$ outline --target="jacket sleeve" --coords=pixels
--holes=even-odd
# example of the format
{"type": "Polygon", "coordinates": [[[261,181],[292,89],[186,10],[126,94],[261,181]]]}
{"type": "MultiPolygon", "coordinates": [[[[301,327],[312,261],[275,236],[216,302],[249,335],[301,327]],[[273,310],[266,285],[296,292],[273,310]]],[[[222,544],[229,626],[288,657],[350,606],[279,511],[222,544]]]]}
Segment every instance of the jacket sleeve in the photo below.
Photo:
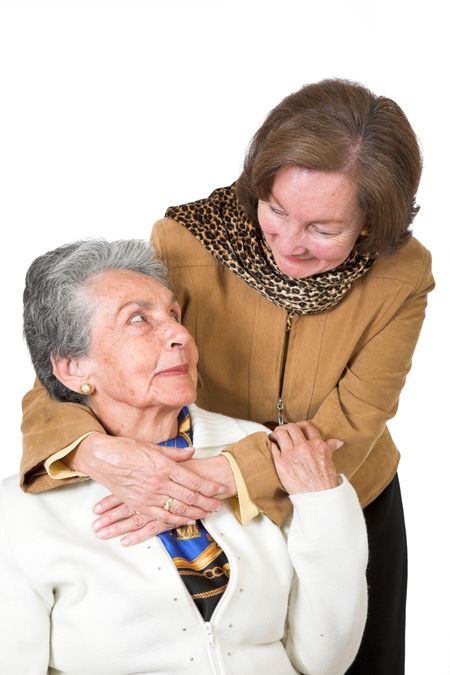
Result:
{"type": "Polygon", "coordinates": [[[23,452],[20,470],[20,483],[23,491],[36,493],[78,481],[83,478],[70,478],[62,480],[54,480],[48,475],[43,466],[43,462],[54,453],[67,446],[78,438],[90,431],[104,431],[98,420],[93,414],[88,407],[73,403],[64,403],[51,399],[40,381],[36,380],[34,388],[26,394],[22,402],[23,414],[22,422],[23,444],[23,452]]]}
{"type": "Polygon", "coordinates": [[[356,655],[362,638],[367,612],[367,588],[365,575],[367,564],[368,551],[366,530],[363,515],[355,491],[343,476],[343,483],[335,489],[290,496],[294,507],[293,519],[288,529],[288,550],[295,572],[289,600],[287,629],[285,637],[285,647],[292,664],[297,670],[305,675],[340,675],[346,672],[356,655]]]}
{"type": "MultiPolygon", "coordinates": [[[[311,416],[311,421],[325,437],[334,437],[343,440],[345,445],[335,453],[333,458],[337,469],[349,478],[360,496],[361,504],[365,506],[376,497],[371,486],[372,476],[377,467],[371,465],[371,451],[376,442],[380,442],[380,452],[377,451],[377,462],[382,461],[382,447],[386,447],[386,461],[392,463],[392,454],[387,449],[389,445],[386,423],[397,411],[400,394],[411,366],[413,355],[424,319],[428,292],[435,286],[431,271],[431,257],[427,254],[424,270],[416,287],[406,284],[397,291],[402,296],[391,298],[391,306],[399,307],[394,313],[387,302],[385,314],[361,339],[337,384],[324,399],[319,408],[311,416]],[[386,435],[385,443],[382,435],[386,435]]],[[[331,352],[323,358],[332,357],[331,352]]],[[[392,468],[394,474],[396,464],[392,468]]]]}
{"type": "Polygon", "coordinates": [[[268,516],[276,525],[281,526],[290,514],[293,509],[288,495],[280,482],[271,459],[270,442],[266,434],[259,432],[250,435],[227,448],[227,453],[231,454],[237,463],[241,474],[251,499],[261,512],[268,516]]]}
{"type": "Polygon", "coordinates": [[[0,654],[1,672],[10,675],[47,675],[49,660],[50,630],[50,616],[51,608],[33,587],[31,582],[23,572],[11,549],[5,528],[8,521],[14,523],[10,516],[5,516],[0,493],[0,654]]]}

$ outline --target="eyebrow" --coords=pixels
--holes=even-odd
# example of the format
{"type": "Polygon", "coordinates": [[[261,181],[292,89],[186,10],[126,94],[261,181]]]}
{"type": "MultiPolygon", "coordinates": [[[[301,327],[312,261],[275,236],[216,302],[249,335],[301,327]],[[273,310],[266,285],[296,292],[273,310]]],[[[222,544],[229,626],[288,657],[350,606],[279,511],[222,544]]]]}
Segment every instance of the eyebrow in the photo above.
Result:
{"type": "MultiPolygon", "coordinates": [[[[146,309],[151,309],[149,310],[155,309],[156,305],[155,303],[146,299],[134,299],[124,303],[118,308],[117,313],[118,314],[124,309],[129,306],[132,305],[138,306],[139,308],[146,309]]],[[[169,299],[169,305],[176,301],[176,297],[173,293],[169,299]]]]}
{"type": "MultiPolygon", "coordinates": [[[[314,219],[314,221],[310,221],[319,224],[334,224],[332,223],[341,224],[345,224],[346,221],[345,221],[341,219],[314,219]]],[[[271,201],[275,202],[278,207],[285,213],[287,213],[286,209],[283,206],[273,194],[274,193],[270,193],[269,196],[269,201],[271,201]]]]}

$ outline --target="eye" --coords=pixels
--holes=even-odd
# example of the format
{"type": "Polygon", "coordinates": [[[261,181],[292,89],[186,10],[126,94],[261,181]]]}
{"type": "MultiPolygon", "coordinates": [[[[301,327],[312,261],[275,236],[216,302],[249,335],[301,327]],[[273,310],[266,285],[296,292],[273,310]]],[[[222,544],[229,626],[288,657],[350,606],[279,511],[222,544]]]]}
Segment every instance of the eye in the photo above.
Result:
{"type": "Polygon", "coordinates": [[[171,310],[170,315],[171,313],[171,316],[175,321],[180,322],[180,316],[178,311],[174,309],[175,310],[171,310]]]}
{"type": "Polygon", "coordinates": [[[282,210],[270,204],[269,203],[269,207],[272,212],[276,215],[280,216],[284,216],[285,214],[282,210]]]}
{"type": "Polygon", "coordinates": [[[136,313],[138,314],[134,314],[129,320],[129,323],[136,323],[145,322],[146,320],[146,318],[144,314],[142,313],[136,313]]]}
{"type": "Polygon", "coordinates": [[[336,233],[323,230],[320,226],[316,225],[313,225],[312,227],[315,233],[326,237],[330,237],[334,235],[336,233]]]}

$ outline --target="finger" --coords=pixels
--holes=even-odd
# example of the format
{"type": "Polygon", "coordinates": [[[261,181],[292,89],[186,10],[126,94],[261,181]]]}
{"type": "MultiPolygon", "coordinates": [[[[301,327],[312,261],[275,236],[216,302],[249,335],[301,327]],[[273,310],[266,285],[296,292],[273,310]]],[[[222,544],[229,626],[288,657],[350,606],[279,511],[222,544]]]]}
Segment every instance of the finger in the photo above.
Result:
{"type": "Polygon", "coordinates": [[[315,426],[311,422],[307,421],[302,421],[297,423],[296,422],[297,427],[301,429],[305,436],[309,440],[313,440],[317,439],[322,440],[322,436],[315,426]]]}
{"type": "Polygon", "coordinates": [[[147,524],[148,522],[147,518],[140,514],[134,514],[133,516],[113,523],[96,531],[96,535],[101,539],[109,539],[132,532],[141,528],[147,524]]]}
{"type": "Polygon", "coordinates": [[[134,515],[135,512],[124,503],[119,503],[119,505],[105,512],[98,518],[92,523],[92,527],[96,532],[103,528],[107,527],[115,523],[129,518],[134,515]]]}
{"type": "Polygon", "coordinates": [[[197,520],[186,516],[180,516],[161,509],[154,508],[146,514],[142,513],[134,513],[132,516],[113,522],[109,525],[96,530],[96,534],[100,539],[105,540],[132,533],[146,526],[153,521],[159,521],[161,529],[157,531],[165,531],[186,524],[190,524],[197,520]]]}
{"type": "Polygon", "coordinates": [[[213,497],[206,497],[201,493],[188,489],[172,480],[168,482],[166,492],[180,503],[184,503],[188,507],[190,506],[199,508],[208,513],[217,511],[220,507],[222,502],[220,500],[213,497]]]}
{"type": "Polygon", "coordinates": [[[110,496],[105,497],[94,505],[93,510],[96,514],[101,514],[122,504],[122,500],[121,500],[113,495],[108,495],[110,496]]]}
{"type": "Polygon", "coordinates": [[[286,427],[279,427],[276,431],[269,435],[269,439],[276,443],[279,449],[282,453],[287,452],[292,448],[292,440],[291,436],[286,427]]]}
{"type": "Polygon", "coordinates": [[[178,507],[182,510],[181,504],[185,504],[186,508],[193,507],[199,508],[204,512],[201,517],[204,517],[205,513],[211,513],[217,511],[221,506],[222,502],[218,499],[211,497],[207,497],[195,491],[189,489],[170,479],[156,482],[152,482],[152,487],[148,484],[148,492],[141,493],[138,497],[128,498],[128,502],[134,510],[143,511],[150,506],[157,507],[162,507],[169,496],[178,502],[178,507]]]}
{"type": "MultiPolygon", "coordinates": [[[[164,455],[168,457],[174,461],[179,462],[185,461],[191,458],[195,452],[195,448],[191,447],[181,448],[176,448],[169,446],[164,446],[164,455]]],[[[158,450],[161,450],[160,446],[158,450]]]]}
{"type": "Polygon", "coordinates": [[[226,488],[218,482],[205,479],[194,472],[182,466],[182,464],[176,464],[173,468],[169,476],[172,481],[192,491],[200,493],[206,497],[212,497],[215,495],[222,494],[226,488]]]}
{"type": "Polygon", "coordinates": [[[337,439],[329,439],[325,442],[326,444],[327,450],[332,453],[344,445],[344,441],[337,439]]]}
{"type": "Polygon", "coordinates": [[[123,537],[119,542],[124,546],[131,546],[148,540],[161,533],[177,527],[182,527],[183,525],[192,524],[192,522],[182,518],[178,518],[178,524],[174,526],[172,525],[168,526],[166,522],[162,520],[154,520],[150,522],[142,528],[123,537]]]}
{"type": "Polygon", "coordinates": [[[307,440],[302,431],[295,422],[281,426],[277,432],[276,441],[283,455],[296,454],[303,450],[308,450],[307,440]]]}
{"type": "MultiPolygon", "coordinates": [[[[170,513],[176,516],[182,516],[182,517],[194,520],[205,518],[211,512],[198,507],[186,505],[184,502],[180,502],[179,500],[173,499],[172,504],[170,509],[170,513]]],[[[221,506],[221,502],[217,502],[219,506],[213,509],[218,511],[221,506]]]]}

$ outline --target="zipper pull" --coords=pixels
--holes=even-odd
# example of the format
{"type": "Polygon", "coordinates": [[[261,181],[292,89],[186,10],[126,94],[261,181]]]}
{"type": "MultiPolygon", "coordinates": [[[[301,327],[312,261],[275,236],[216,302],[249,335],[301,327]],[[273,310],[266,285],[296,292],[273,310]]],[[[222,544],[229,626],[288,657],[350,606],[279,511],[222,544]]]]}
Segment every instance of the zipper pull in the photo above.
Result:
{"type": "Polygon", "coordinates": [[[278,418],[278,425],[283,425],[284,423],[284,406],[281,396],[278,400],[277,404],[278,418]]]}
{"type": "Polygon", "coordinates": [[[289,313],[287,314],[286,327],[286,332],[289,333],[291,329],[293,321],[294,315],[293,313],[289,313]]]}

